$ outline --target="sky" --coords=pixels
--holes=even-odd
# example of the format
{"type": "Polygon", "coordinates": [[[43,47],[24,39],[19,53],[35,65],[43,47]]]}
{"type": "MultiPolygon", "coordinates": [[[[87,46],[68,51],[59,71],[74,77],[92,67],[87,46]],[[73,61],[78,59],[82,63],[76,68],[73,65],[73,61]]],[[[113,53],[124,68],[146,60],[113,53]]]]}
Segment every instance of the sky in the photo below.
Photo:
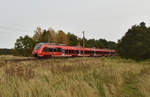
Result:
{"type": "Polygon", "coordinates": [[[70,32],[80,37],[82,37],[82,31],[85,31],[85,37],[88,39],[94,38],[95,39],[100,39],[100,38],[109,40],[117,42],[127,31],[130,28],[134,25],[144,21],[145,23],[146,21],[147,26],[150,26],[150,0],[0,0],[0,48],[13,48],[16,40],[20,36],[28,35],[32,37],[34,33],[34,31],[37,27],[41,27],[43,29],[53,28],[55,31],[62,30],[67,33],[68,32],[70,32]]]}

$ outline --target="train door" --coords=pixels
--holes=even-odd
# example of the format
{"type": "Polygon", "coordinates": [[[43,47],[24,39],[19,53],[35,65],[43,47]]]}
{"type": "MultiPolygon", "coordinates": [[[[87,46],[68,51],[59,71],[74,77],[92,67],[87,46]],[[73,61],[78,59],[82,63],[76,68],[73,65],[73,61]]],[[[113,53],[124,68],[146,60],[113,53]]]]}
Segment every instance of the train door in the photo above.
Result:
{"type": "Polygon", "coordinates": [[[65,51],[63,47],[62,49],[62,56],[66,55],[65,54],[65,51]]]}
{"type": "Polygon", "coordinates": [[[79,51],[78,53],[79,57],[81,54],[81,50],[77,50],[79,51]]]}
{"type": "Polygon", "coordinates": [[[94,56],[96,56],[96,51],[94,49],[94,56]]]}

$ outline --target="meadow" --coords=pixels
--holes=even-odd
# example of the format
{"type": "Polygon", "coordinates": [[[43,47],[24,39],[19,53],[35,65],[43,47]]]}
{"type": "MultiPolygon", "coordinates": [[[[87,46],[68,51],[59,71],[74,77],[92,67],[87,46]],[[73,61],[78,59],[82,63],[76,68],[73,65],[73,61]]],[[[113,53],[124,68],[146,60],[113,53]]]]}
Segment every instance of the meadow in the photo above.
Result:
{"type": "Polygon", "coordinates": [[[88,57],[78,58],[58,59],[35,60],[31,61],[11,62],[5,62],[5,59],[9,59],[26,58],[24,57],[4,56],[0,56],[0,97],[150,97],[150,60],[147,60],[139,62],[132,60],[123,59],[118,57],[88,57]]]}

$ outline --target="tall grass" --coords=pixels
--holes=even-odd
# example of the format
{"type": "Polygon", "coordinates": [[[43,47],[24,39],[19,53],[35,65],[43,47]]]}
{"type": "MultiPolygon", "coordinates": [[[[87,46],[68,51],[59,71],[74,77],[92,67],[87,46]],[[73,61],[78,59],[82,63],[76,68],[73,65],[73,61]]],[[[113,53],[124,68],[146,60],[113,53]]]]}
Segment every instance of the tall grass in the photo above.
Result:
{"type": "Polygon", "coordinates": [[[2,56],[0,59],[0,97],[150,97],[150,64],[148,60],[143,62],[136,62],[132,60],[127,60],[116,57],[112,57],[90,58],[56,59],[50,59],[46,60],[28,61],[13,63],[8,62],[6,65],[5,58],[14,58],[7,56],[2,56]]]}

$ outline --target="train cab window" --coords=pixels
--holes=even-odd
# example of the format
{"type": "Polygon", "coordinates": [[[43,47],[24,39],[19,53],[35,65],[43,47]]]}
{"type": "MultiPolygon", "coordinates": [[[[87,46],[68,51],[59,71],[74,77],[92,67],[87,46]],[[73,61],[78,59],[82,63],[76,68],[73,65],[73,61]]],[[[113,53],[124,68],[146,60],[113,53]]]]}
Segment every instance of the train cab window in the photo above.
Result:
{"type": "Polygon", "coordinates": [[[48,47],[44,47],[43,50],[43,52],[48,52],[48,47]]]}
{"type": "Polygon", "coordinates": [[[37,50],[38,50],[43,46],[41,44],[37,44],[34,49],[37,50]]]}

